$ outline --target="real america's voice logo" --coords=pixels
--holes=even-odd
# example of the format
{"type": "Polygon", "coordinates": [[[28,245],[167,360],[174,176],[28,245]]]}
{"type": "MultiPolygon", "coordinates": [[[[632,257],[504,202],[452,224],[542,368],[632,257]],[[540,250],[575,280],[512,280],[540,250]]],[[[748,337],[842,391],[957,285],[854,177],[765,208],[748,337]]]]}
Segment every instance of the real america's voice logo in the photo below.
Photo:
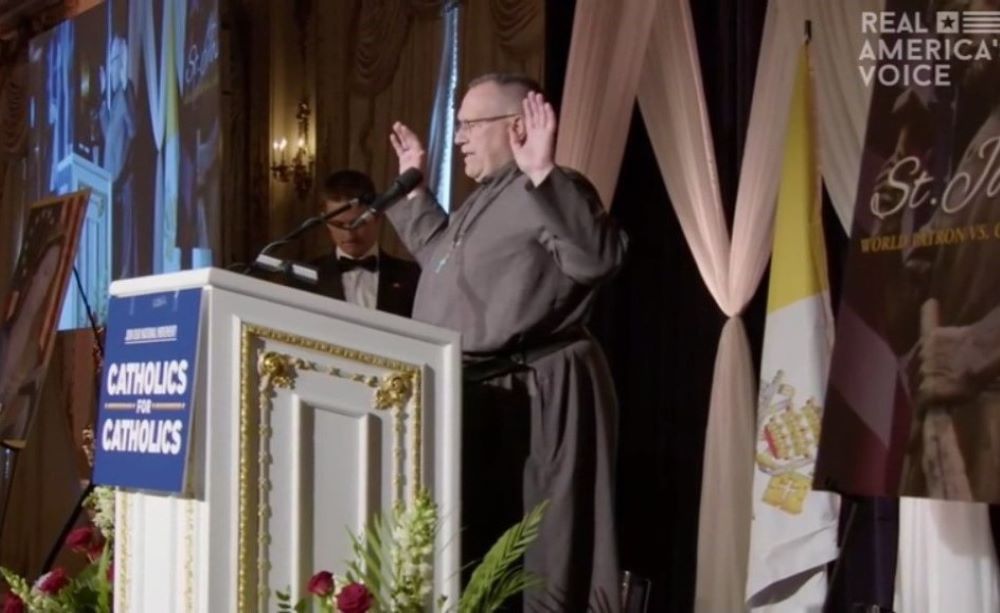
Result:
{"type": "Polygon", "coordinates": [[[858,56],[858,69],[864,84],[869,87],[874,83],[886,86],[951,86],[963,64],[996,61],[1000,51],[1000,11],[940,11],[933,13],[894,11],[862,11],[860,23],[861,31],[864,37],[858,56]]]}

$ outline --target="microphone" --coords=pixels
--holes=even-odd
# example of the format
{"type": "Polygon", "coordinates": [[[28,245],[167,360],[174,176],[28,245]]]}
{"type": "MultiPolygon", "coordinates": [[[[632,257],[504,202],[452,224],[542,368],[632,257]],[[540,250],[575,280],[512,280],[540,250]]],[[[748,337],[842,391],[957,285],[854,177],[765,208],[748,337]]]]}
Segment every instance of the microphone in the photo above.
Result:
{"type": "Polygon", "coordinates": [[[423,174],[417,168],[411,168],[399,175],[387,191],[374,199],[365,212],[348,225],[348,229],[354,229],[366,223],[405,196],[423,181],[423,174]]]}

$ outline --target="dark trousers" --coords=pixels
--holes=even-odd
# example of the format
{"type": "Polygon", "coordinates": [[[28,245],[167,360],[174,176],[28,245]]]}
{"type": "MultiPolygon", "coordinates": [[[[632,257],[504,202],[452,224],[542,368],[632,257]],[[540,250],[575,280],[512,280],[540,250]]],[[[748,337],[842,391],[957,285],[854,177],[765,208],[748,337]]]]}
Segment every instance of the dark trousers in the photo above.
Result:
{"type": "MultiPolygon", "coordinates": [[[[519,389],[515,378],[512,390],[487,383],[465,383],[463,394],[462,481],[462,584],[467,585],[474,569],[501,535],[523,518],[523,475],[530,442],[530,423],[526,390],[519,389]]],[[[521,599],[510,600],[504,611],[520,611],[521,599]]]]}

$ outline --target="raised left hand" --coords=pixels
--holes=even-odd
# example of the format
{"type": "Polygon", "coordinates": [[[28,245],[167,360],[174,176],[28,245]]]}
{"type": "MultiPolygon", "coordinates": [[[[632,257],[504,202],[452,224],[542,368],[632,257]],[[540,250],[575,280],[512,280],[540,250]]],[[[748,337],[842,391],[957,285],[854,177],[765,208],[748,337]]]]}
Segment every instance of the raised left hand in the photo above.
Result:
{"type": "Polygon", "coordinates": [[[539,92],[529,92],[522,103],[523,109],[524,134],[522,139],[513,124],[509,127],[508,134],[515,161],[520,170],[529,177],[536,187],[542,183],[554,167],[555,138],[557,124],[554,109],[539,92]]]}

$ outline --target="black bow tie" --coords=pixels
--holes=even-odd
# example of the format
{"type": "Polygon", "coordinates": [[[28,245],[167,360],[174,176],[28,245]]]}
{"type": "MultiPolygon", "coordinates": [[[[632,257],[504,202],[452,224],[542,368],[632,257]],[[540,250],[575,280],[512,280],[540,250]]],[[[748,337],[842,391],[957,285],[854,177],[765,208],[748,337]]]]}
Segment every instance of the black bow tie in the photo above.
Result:
{"type": "Polygon", "coordinates": [[[372,272],[376,272],[378,268],[378,259],[376,255],[372,255],[358,259],[343,257],[338,257],[338,266],[342,274],[358,268],[362,268],[372,272]]]}

